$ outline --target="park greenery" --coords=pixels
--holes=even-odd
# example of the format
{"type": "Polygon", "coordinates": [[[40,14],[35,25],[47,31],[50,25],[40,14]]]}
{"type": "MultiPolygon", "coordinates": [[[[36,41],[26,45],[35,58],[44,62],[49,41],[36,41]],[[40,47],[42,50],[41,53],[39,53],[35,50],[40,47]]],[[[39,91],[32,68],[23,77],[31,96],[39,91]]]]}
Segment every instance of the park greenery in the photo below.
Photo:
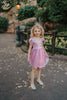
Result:
{"type": "MultiPolygon", "coordinates": [[[[59,23],[59,25],[49,30],[56,30],[58,35],[67,35],[67,0],[37,0],[37,2],[38,6],[36,7],[28,5],[30,6],[27,6],[23,7],[22,9],[22,6],[18,12],[18,17],[17,15],[18,20],[22,21],[22,20],[32,17],[36,17],[38,20],[40,17],[41,22],[42,22],[46,23],[44,22],[55,23],[59,23]],[[41,9],[38,9],[39,8],[41,9]]],[[[12,7],[16,6],[16,4],[17,0],[4,0],[0,0],[0,12],[9,11],[12,7]],[[6,1],[7,4],[9,4],[9,6],[7,10],[5,10],[1,7],[4,5],[4,1],[6,1]]],[[[63,38],[56,38],[56,41],[55,46],[58,47],[63,48],[67,48],[67,38],[65,37],[63,38]]],[[[6,31],[7,29],[9,24],[7,23],[9,22],[8,19],[1,17],[0,18],[0,30],[4,29],[2,30],[6,31]]],[[[64,54],[66,55],[67,53],[66,51],[58,49],[55,49],[56,54],[57,53],[64,54]]],[[[44,37],[46,38],[44,42],[44,43],[51,44],[51,37],[44,37]]],[[[35,24],[33,23],[26,23],[25,26],[30,26],[30,28],[35,24]]],[[[51,52],[51,47],[47,46],[45,46],[45,49],[50,52],[51,52]]],[[[22,2],[26,4],[28,1],[29,0],[21,0],[22,2]]]]}
{"type": "MultiPolygon", "coordinates": [[[[29,8],[32,13],[32,8],[34,11],[35,10],[34,14],[32,15],[35,16],[38,18],[40,17],[42,21],[43,19],[44,23],[46,21],[54,22],[55,23],[59,22],[60,23],[67,24],[67,0],[37,0],[39,8],[40,7],[42,8],[39,10],[37,10],[33,9],[33,7],[32,6],[30,7],[25,7],[25,9],[24,9],[28,15],[28,18],[30,15],[30,18],[32,14],[31,15],[27,12],[27,8],[29,12],[29,8]]],[[[4,5],[4,1],[5,2],[10,5],[9,6],[8,8],[10,9],[7,9],[7,11],[11,9],[12,7],[16,5],[17,0],[0,0],[0,12],[1,12],[5,10],[1,7],[4,5]]],[[[28,1],[29,0],[20,0],[26,4],[28,1]]],[[[23,21],[24,18],[19,17],[21,18],[18,20],[22,19],[23,21]]],[[[27,16],[23,15],[21,16],[24,17],[25,16],[26,19],[26,17],[27,16]]],[[[22,11],[23,13],[23,9],[22,7],[22,11]]],[[[25,14],[24,12],[23,14],[25,14]]]]}
{"type": "Polygon", "coordinates": [[[13,7],[13,2],[14,0],[0,0],[0,12],[6,12],[9,11],[13,7]],[[3,9],[3,7],[4,5],[7,6],[7,9],[3,9]],[[8,6],[7,5],[8,5],[8,6]]]}
{"type": "MultiPolygon", "coordinates": [[[[65,0],[37,0],[39,5],[41,3],[43,2],[43,7],[41,4],[42,10],[44,8],[45,10],[45,7],[47,12],[48,10],[47,14],[48,18],[48,21],[55,22],[63,23],[67,24],[67,17],[66,19],[67,14],[66,11],[67,13],[67,1],[65,0]]],[[[41,14],[41,16],[40,14],[36,17],[40,16],[39,17],[41,17],[42,20],[43,17],[42,15],[44,15],[44,22],[45,20],[45,15],[46,17],[45,12],[44,10],[41,14]]],[[[40,11],[36,12],[37,13],[40,11]]]]}
{"type": "Polygon", "coordinates": [[[1,17],[0,18],[0,30],[5,31],[7,30],[9,23],[8,24],[9,20],[7,18],[1,17]]]}
{"type": "Polygon", "coordinates": [[[26,6],[23,8],[19,8],[21,9],[17,12],[19,13],[18,18],[20,20],[22,20],[35,16],[35,12],[37,9],[37,7],[31,6],[26,6]]]}
{"type": "MultiPolygon", "coordinates": [[[[8,11],[13,7],[16,5],[17,1],[18,0],[0,0],[0,12],[8,11]],[[2,5],[3,6],[4,5],[8,5],[8,8],[7,6],[8,9],[3,9],[2,5]]],[[[26,4],[28,0],[21,0],[21,1],[26,4]]],[[[20,1],[20,0],[19,0],[19,1],[20,1]]]]}
{"type": "MultiPolygon", "coordinates": [[[[65,38],[63,37],[56,37],[55,42],[55,47],[62,48],[67,48],[67,42],[65,38]]],[[[50,36],[46,37],[48,36],[45,36],[44,45],[45,49],[49,52],[52,52],[52,47],[46,46],[45,45],[45,44],[49,44],[52,45],[52,37],[50,36]]],[[[55,49],[55,53],[57,53],[67,55],[67,51],[59,49],[55,49]]]]}

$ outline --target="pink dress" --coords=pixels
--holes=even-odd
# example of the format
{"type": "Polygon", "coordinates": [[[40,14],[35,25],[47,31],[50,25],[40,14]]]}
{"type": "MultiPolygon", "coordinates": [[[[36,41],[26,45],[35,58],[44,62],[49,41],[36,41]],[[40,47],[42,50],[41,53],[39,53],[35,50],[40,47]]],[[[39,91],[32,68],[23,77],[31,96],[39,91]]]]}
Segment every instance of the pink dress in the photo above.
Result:
{"type": "Polygon", "coordinates": [[[29,39],[29,43],[33,45],[33,47],[31,51],[30,60],[30,65],[35,68],[40,68],[45,67],[45,66],[48,62],[49,60],[48,55],[45,50],[43,46],[43,44],[44,38],[42,37],[43,38],[38,38],[36,41],[36,38],[31,38],[29,39]]]}

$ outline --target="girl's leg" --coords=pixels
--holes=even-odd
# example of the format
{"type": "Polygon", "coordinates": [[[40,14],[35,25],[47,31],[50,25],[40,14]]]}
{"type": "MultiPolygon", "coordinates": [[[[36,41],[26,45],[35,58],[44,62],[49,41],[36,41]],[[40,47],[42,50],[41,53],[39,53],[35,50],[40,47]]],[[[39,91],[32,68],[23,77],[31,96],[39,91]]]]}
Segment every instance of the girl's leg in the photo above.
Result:
{"type": "Polygon", "coordinates": [[[40,78],[41,74],[41,69],[39,68],[36,69],[38,70],[37,73],[38,71],[37,78],[37,82],[41,85],[43,85],[43,83],[40,78]]]}
{"type": "Polygon", "coordinates": [[[40,81],[41,71],[41,69],[39,68],[37,68],[37,80],[40,81]]]}
{"type": "Polygon", "coordinates": [[[31,78],[31,85],[34,85],[34,76],[36,69],[32,67],[31,78]]]}

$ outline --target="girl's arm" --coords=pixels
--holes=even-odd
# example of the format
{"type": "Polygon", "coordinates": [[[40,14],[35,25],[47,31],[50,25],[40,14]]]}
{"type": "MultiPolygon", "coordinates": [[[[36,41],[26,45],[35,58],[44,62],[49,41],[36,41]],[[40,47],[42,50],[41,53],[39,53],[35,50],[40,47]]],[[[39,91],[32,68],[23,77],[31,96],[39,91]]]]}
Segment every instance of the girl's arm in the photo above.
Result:
{"type": "Polygon", "coordinates": [[[30,57],[31,51],[33,45],[31,44],[29,45],[28,54],[28,63],[30,61],[30,57]]]}

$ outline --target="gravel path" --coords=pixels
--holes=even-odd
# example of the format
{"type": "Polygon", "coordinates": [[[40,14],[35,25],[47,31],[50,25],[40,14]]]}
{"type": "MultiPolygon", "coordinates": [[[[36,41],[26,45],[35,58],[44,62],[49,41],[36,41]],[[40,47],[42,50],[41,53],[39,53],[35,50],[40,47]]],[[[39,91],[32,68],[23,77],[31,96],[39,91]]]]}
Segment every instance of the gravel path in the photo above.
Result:
{"type": "Polygon", "coordinates": [[[30,85],[30,78],[31,66],[28,64],[27,59],[27,53],[25,53],[19,48],[15,46],[16,44],[15,45],[16,40],[15,39],[15,35],[13,34],[0,34],[0,100],[67,100],[67,61],[63,60],[62,61],[57,59],[50,58],[50,60],[46,67],[42,69],[41,77],[44,83],[43,87],[42,85],[41,87],[36,81],[37,72],[36,74],[35,72],[35,84],[37,88],[37,90],[35,91],[31,90],[30,85]]]}

